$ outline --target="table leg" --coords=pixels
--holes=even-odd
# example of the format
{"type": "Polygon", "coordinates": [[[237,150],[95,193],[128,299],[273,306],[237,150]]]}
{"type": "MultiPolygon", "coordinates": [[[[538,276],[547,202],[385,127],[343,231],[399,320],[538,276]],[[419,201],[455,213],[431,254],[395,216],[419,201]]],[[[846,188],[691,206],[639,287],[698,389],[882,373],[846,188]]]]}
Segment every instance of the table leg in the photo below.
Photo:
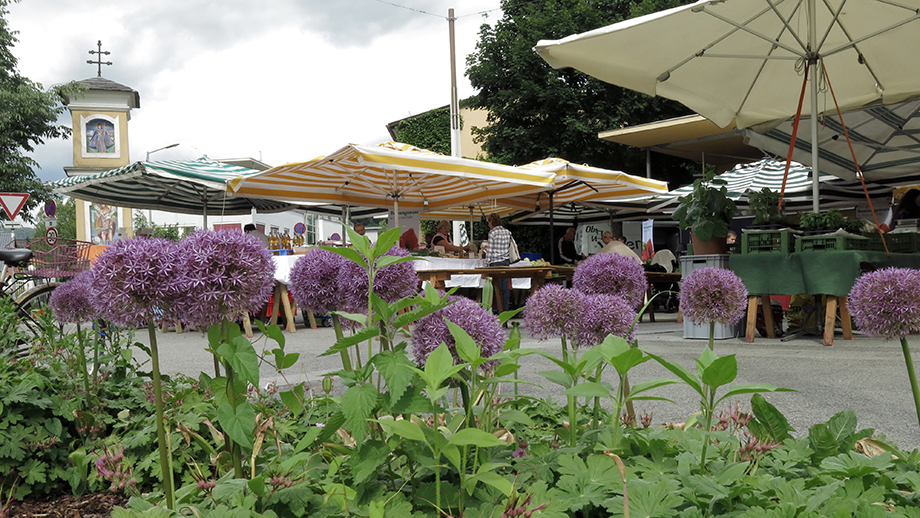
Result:
{"type": "Polygon", "coordinates": [[[312,329],[317,329],[317,326],[316,321],[314,315],[311,311],[307,311],[306,313],[307,315],[309,324],[312,329]]]}
{"type": "Polygon", "coordinates": [[[749,296],[747,314],[747,321],[745,337],[745,342],[749,343],[753,343],[756,323],[757,309],[758,304],[756,294],[751,296],[749,296]]]}
{"type": "Polygon", "coordinates": [[[837,309],[837,297],[828,295],[827,300],[824,327],[824,339],[823,341],[824,345],[829,346],[833,345],[833,341],[835,328],[835,324],[837,309]]]}
{"type": "Polygon", "coordinates": [[[765,323],[767,330],[767,338],[775,338],[773,314],[769,295],[761,295],[761,306],[764,316],[765,323]]]}
{"type": "Polygon", "coordinates": [[[276,325],[278,321],[278,317],[280,304],[280,288],[281,284],[276,281],[272,297],[273,301],[271,307],[270,314],[269,325],[276,325]]]}
{"type": "Polygon", "coordinates": [[[843,338],[847,340],[853,340],[852,329],[852,324],[850,314],[848,308],[848,296],[843,296],[838,298],[838,303],[840,315],[842,323],[843,338]]]}
{"type": "MultiPolygon", "coordinates": [[[[649,316],[649,320],[652,324],[655,322],[654,303],[649,303],[646,310],[649,316]]],[[[646,301],[653,301],[652,287],[650,283],[646,292],[646,301]]]]}
{"type": "Polygon", "coordinates": [[[296,332],[296,328],[294,318],[294,313],[290,301],[286,285],[280,283],[280,295],[287,322],[286,331],[292,333],[296,332]]]}
{"type": "Polygon", "coordinates": [[[503,304],[503,299],[500,288],[500,283],[505,279],[501,279],[493,277],[487,277],[492,282],[493,288],[493,297],[495,304],[494,304],[498,309],[498,313],[500,314],[505,311],[503,304]]]}

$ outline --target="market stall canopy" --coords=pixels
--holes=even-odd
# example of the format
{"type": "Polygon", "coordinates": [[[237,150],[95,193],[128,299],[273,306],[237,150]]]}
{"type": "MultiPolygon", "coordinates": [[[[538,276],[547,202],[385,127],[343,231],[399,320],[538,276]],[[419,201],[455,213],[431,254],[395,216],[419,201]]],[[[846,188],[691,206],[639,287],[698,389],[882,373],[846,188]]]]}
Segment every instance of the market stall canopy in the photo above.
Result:
{"type": "MultiPolygon", "coordinates": [[[[886,106],[876,104],[843,113],[843,120],[850,138],[853,152],[867,181],[884,181],[917,174],[920,169],[920,99],[913,99],[886,106]]],[[[856,179],[853,155],[844,134],[840,116],[834,112],[819,116],[818,135],[819,157],[822,171],[847,180],[856,179]]],[[[743,130],[747,143],[771,153],[786,155],[792,133],[792,119],[781,122],[766,123],[743,130]]],[[[797,137],[792,158],[803,161],[811,152],[811,143],[797,137]]]]}
{"type": "MultiPolygon", "coordinates": [[[[915,5],[878,0],[805,0],[797,1],[745,0],[703,1],[647,15],[558,40],[539,41],[535,50],[554,68],[571,67],[618,86],[676,100],[725,128],[734,119],[740,128],[795,115],[806,90],[803,68],[810,74],[810,100],[801,111],[806,115],[837,106],[845,110],[879,100],[888,105],[920,94],[920,69],[908,60],[905,49],[920,48],[920,12],[915,5]],[[833,87],[833,97],[826,93],[822,104],[818,102],[819,83],[833,87]]],[[[813,209],[818,210],[818,177],[813,177],[813,209]]],[[[821,170],[816,152],[809,163],[817,170],[821,170]]],[[[811,125],[813,136],[818,126],[814,118],[811,125]]]]}
{"type": "Polygon", "coordinates": [[[323,202],[351,206],[380,207],[423,212],[446,209],[478,202],[551,189],[554,174],[546,172],[526,170],[500,164],[447,156],[402,143],[388,142],[376,146],[348,145],[331,154],[308,161],[275,167],[256,175],[242,177],[228,181],[228,188],[236,195],[292,202],[323,202]]]}
{"type": "Polygon", "coordinates": [[[175,161],[171,160],[136,162],[123,167],[91,175],[75,176],[49,183],[47,187],[54,192],[90,202],[129,208],[161,210],[175,213],[213,215],[249,215],[254,208],[261,213],[281,212],[295,208],[292,204],[280,201],[245,197],[229,197],[226,191],[226,181],[235,178],[245,178],[258,174],[257,170],[226,164],[205,158],[194,160],[175,161]]]}
{"type": "MultiPolygon", "coordinates": [[[[740,164],[731,170],[715,177],[725,181],[728,197],[735,201],[740,211],[748,209],[747,193],[766,188],[779,193],[783,180],[786,166],[785,162],[767,158],[751,164],[740,164]]],[[[822,183],[822,205],[829,207],[853,207],[863,204],[867,199],[860,182],[842,180],[832,175],[821,173],[818,178],[822,183]]],[[[785,208],[787,212],[807,211],[811,206],[811,169],[794,161],[790,166],[786,186],[785,208]]],[[[678,198],[690,194],[693,189],[693,185],[687,185],[652,200],[649,204],[649,210],[655,211],[672,212],[678,207],[678,198]]],[[[892,187],[885,185],[867,184],[870,197],[878,201],[884,201],[890,198],[892,187]]]]}

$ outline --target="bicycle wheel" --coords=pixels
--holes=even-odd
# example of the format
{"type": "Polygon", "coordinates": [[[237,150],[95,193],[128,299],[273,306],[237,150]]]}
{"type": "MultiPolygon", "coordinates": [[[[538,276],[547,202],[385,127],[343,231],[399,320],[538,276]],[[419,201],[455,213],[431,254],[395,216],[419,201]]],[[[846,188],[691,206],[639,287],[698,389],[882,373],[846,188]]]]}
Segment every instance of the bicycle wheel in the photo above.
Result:
{"type": "MultiPolygon", "coordinates": [[[[42,323],[50,309],[48,303],[55,288],[61,284],[58,282],[51,282],[33,288],[20,296],[15,300],[19,314],[18,325],[18,330],[21,335],[19,354],[27,353],[29,348],[34,342],[47,334],[42,323]]],[[[55,328],[57,332],[70,332],[60,323],[55,322],[55,328]]]]}

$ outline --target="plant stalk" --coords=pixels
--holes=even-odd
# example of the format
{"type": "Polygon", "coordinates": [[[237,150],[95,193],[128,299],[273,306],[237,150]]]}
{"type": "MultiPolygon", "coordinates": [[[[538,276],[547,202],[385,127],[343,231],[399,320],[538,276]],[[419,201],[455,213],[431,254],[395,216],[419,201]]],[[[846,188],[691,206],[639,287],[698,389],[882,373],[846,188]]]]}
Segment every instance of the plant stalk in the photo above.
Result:
{"type": "Polygon", "coordinates": [[[912,361],[908,343],[906,337],[901,337],[901,343],[903,355],[906,363],[908,374],[916,409],[918,420],[918,424],[920,424],[920,388],[919,390],[915,370],[912,361]]]}
{"type": "MultiPolygon", "coordinates": [[[[353,367],[351,361],[349,350],[341,350],[340,354],[342,361],[343,369],[347,372],[353,372],[353,367]]],[[[332,319],[337,342],[343,338],[343,332],[340,320],[337,314],[332,313],[332,319]]]]}
{"type": "Polygon", "coordinates": [[[167,508],[175,511],[175,506],[173,490],[173,479],[171,469],[170,454],[167,443],[164,422],[164,406],[163,402],[155,324],[153,318],[148,314],[147,324],[150,344],[153,388],[154,392],[157,437],[164,494],[167,508]]]}

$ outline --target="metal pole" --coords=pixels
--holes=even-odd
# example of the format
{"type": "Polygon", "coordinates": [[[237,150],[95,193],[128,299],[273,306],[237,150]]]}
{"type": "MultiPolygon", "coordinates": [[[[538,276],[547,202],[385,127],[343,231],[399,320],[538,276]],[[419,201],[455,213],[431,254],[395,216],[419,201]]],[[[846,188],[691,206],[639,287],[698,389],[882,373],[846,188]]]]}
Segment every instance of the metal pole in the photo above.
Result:
{"type": "Polygon", "coordinates": [[[555,252],[556,244],[554,238],[554,219],[553,196],[554,196],[553,192],[549,192],[550,222],[550,233],[549,231],[550,239],[550,263],[555,265],[555,252]]]}
{"type": "Polygon", "coordinates": [[[813,60],[811,68],[811,92],[810,96],[811,106],[811,144],[812,166],[812,180],[813,212],[818,213],[820,209],[819,190],[819,160],[818,137],[818,123],[817,119],[818,101],[817,83],[818,73],[818,55],[816,47],[817,38],[816,21],[816,0],[808,0],[807,4],[809,21],[808,30],[808,44],[813,60]]]}
{"type": "Polygon", "coordinates": [[[451,156],[461,158],[461,145],[460,122],[458,93],[457,89],[456,66],[455,37],[455,22],[454,9],[450,8],[448,14],[449,27],[450,49],[451,85],[450,119],[451,125],[451,156]]]}

